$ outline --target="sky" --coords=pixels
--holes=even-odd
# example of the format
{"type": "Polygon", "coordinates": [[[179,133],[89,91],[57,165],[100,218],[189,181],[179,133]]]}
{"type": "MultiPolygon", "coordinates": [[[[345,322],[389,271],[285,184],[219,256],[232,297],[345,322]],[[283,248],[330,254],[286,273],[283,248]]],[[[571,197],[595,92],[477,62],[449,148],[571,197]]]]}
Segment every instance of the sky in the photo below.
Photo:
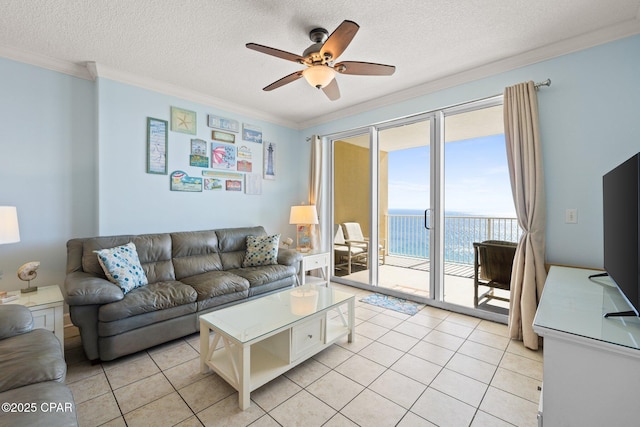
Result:
{"type": "MultiPolygon", "coordinates": [[[[445,143],[445,211],[487,216],[516,217],[512,199],[505,148],[504,134],[445,143]]],[[[423,211],[429,207],[429,146],[389,152],[389,209],[410,209],[423,211]]]]}

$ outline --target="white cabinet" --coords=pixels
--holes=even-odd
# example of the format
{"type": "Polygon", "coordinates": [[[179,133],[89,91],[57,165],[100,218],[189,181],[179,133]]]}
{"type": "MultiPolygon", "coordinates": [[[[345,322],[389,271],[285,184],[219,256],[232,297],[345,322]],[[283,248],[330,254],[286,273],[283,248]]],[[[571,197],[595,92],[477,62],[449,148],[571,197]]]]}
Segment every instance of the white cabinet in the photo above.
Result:
{"type": "Polygon", "coordinates": [[[551,267],[533,325],[535,332],[544,337],[543,389],[541,399],[541,420],[543,427],[566,426],[627,426],[640,424],[640,408],[638,394],[640,387],[640,319],[636,317],[619,317],[603,318],[604,313],[630,310],[628,304],[608,277],[589,279],[589,275],[602,272],[575,268],[551,267]]]}

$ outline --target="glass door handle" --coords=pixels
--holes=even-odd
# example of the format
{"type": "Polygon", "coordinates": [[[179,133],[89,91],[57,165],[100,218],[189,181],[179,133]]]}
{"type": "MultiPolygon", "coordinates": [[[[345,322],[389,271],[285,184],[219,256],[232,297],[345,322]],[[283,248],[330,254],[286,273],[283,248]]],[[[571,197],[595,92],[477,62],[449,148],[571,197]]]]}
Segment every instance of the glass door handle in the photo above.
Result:
{"type": "Polygon", "coordinates": [[[431,227],[429,225],[430,220],[429,222],[430,217],[429,212],[432,210],[429,208],[424,211],[424,225],[425,229],[430,230],[431,230],[431,227]]]}

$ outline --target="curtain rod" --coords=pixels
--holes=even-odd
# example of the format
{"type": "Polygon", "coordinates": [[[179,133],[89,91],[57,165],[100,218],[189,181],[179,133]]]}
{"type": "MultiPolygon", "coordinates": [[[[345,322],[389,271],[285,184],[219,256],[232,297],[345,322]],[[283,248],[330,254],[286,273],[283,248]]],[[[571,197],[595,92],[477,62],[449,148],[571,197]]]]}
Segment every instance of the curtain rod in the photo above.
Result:
{"type": "Polygon", "coordinates": [[[538,89],[543,86],[547,86],[547,87],[551,86],[551,79],[549,78],[548,77],[545,81],[536,83],[534,85],[535,89],[538,89]]]}
{"type": "MultiPolygon", "coordinates": [[[[534,83],[534,88],[538,91],[540,87],[545,86],[550,87],[552,82],[550,78],[547,78],[547,79],[541,82],[534,83]]],[[[491,96],[492,97],[482,98],[485,99],[489,99],[494,97],[504,95],[501,93],[491,96]]],[[[311,141],[312,137],[306,137],[306,142],[307,142],[311,141]]],[[[471,102],[475,102],[481,100],[483,99],[477,99],[479,100],[476,100],[463,103],[464,104],[471,102]]]]}

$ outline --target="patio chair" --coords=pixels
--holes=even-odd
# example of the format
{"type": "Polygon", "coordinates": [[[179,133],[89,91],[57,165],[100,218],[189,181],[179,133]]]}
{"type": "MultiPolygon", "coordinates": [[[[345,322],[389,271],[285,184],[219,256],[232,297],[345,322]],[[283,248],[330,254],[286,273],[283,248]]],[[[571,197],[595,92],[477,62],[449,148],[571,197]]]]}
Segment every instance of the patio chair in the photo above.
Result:
{"type": "Polygon", "coordinates": [[[334,249],[335,261],[334,265],[336,269],[346,266],[348,275],[352,273],[352,265],[359,264],[368,269],[368,253],[367,246],[353,242],[347,242],[344,236],[342,227],[338,225],[335,235],[334,242],[334,249]]]}
{"type": "Polygon", "coordinates": [[[485,298],[488,300],[495,299],[509,302],[509,298],[499,296],[494,293],[495,288],[510,291],[510,284],[513,260],[515,255],[517,244],[512,242],[493,240],[473,243],[474,251],[474,307],[477,308],[481,299],[485,298]],[[485,286],[490,288],[490,290],[479,296],[479,286],[485,286]]]}
{"type": "MultiPolygon", "coordinates": [[[[341,224],[344,234],[346,241],[355,244],[363,246],[368,253],[369,239],[366,237],[364,237],[360,224],[356,222],[348,222],[341,224]]],[[[380,240],[380,243],[378,249],[378,259],[381,264],[385,264],[385,255],[384,240],[380,240]]]]}

